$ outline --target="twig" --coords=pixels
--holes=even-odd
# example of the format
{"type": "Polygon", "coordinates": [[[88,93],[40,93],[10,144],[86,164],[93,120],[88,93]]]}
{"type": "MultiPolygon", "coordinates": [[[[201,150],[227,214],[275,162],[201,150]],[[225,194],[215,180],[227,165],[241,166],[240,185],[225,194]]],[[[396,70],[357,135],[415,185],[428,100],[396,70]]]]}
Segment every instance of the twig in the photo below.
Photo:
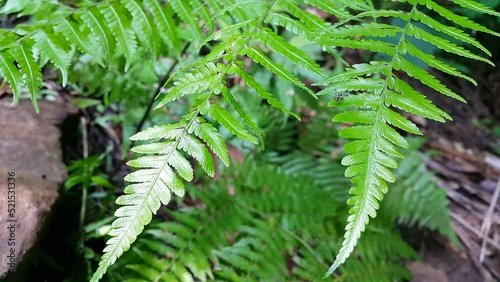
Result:
{"type": "MultiPolygon", "coordinates": [[[[173,63],[165,75],[161,80],[158,85],[157,89],[156,89],[142,118],[138,125],[136,127],[135,133],[137,133],[142,130],[142,128],[147,119],[148,118],[153,106],[157,96],[161,93],[162,89],[170,78],[173,71],[179,62],[179,60],[175,59],[173,63]]],[[[189,48],[190,44],[191,43],[186,43],[181,53],[181,55],[189,48]]]]}
{"type": "MultiPolygon", "coordinates": [[[[468,230],[474,233],[476,236],[481,237],[481,232],[474,227],[472,226],[466,221],[456,214],[452,212],[450,213],[451,217],[459,223],[468,230]]],[[[485,240],[493,246],[499,250],[500,250],[500,244],[499,244],[493,240],[487,237],[483,239],[485,240]]]]}
{"type": "Polygon", "coordinates": [[[499,177],[493,197],[491,201],[488,209],[484,217],[483,223],[481,227],[482,244],[481,248],[480,257],[480,262],[483,263],[486,250],[487,241],[489,241],[486,239],[489,239],[488,235],[491,227],[492,221],[493,216],[497,201],[500,194],[500,179],[499,177]]]}
{"type": "MultiPolygon", "coordinates": [[[[469,236],[461,226],[456,225],[454,228],[457,235],[460,239],[465,245],[468,250],[467,256],[468,255],[477,271],[482,275],[484,279],[483,281],[492,281],[491,276],[492,276],[490,272],[478,261],[476,257],[478,248],[479,248],[476,243],[472,240],[471,240],[469,236]]],[[[462,226],[466,227],[466,225],[462,226]]]]}
{"type": "MultiPolygon", "coordinates": [[[[81,201],[82,199],[80,214],[80,221],[79,223],[80,233],[83,234],[83,230],[85,217],[86,210],[87,192],[87,188],[85,184],[84,184],[82,188],[82,196],[81,201]]],[[[87,159],[88,155],[87,125],[87,121],[85,117],[81,117],[80,120],[82,128],[82,132],[83,152],[83,159],[87,159]]]]}

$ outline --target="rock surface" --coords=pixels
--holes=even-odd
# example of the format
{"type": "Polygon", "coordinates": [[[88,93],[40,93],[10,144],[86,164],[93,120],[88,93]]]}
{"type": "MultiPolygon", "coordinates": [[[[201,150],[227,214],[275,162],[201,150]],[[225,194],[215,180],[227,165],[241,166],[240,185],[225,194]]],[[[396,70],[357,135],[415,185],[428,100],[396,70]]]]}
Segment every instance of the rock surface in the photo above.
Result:
{"type": "Polygon", "coordinates": [[[29,251],[35,244],[38,234],[58,196],[58,190],[66,175],[65,166],[62,160],[62,154],[60,142],[60,132],[56,125],[64,120],[68,111],[67,103],[40,101],[40,113],[36,114],[30,101],[22,101],[16,106],[10,105],[10,100],[4,99],[0,101],[0,255],[0,278],[7,274],[21,263],[29,251]]]}

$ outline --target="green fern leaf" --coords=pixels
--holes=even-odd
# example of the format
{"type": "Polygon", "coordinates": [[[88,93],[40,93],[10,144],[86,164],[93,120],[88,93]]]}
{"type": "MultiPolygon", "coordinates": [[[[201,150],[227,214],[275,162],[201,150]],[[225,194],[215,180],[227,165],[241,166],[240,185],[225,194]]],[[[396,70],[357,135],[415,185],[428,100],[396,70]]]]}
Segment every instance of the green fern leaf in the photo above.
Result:
{"type": "Polygon", "coordinates": [[[197,19],[188,2],[189,1],[181,0],[173,0],[169,1],[169,3],[172,7],[173,9],[176,13],[182,20],[194,33],[196,40],[200,41],[201,43],[201,35],[200,37],[201,32],[197,19]]]}
{"type": "Polygon", "coordinates": [[[409,75],[419,80],[424,84],[430,87],[443,94],[456,99],[463,102],[467,102],[463,98],[454,92],[449,89],[433,76],[427,72],[414,65],[403,58],[400,58],[394,62],[394,68],[397,70],[403,70],[409,75]]]}
{"type": "Polygon", "coordinates": [[[270,11],[264,21],[267,23],[284,27],[288,31],[293,33],[311,42],[315,42],[315,37],[311,31],[302,23],[298,21],[283,13],[278,13],[270,11]]]}
{"type": "Polygon", "coordinates": [[[220,90],[223,95],[234,109],[236,112],[242,119],[247,126],[251,128],[252,132],[257,136],[261,144],[263,151],[265,146],[264,139],[261,133],[256,124],[245,110],[244,111],[238,102],[237,102],[232,94],[229,89],[225,86],[221,85],[220,90]]]}
{"type": "Polygon", "coordinates": [[[437,21],[423,13],[416,11],[413,18],[415,20],[417,20],[438,31],[442,32],[452,37],[474,46],[486,53],[487,55],[491,56],[491,52],[488,50],[480,43],[475,39],[463,31],[457,28],[443,24],[437,21]]]}
{"type": "Polygon", "coordinates": [[[298,79],[291,73],[282,66],[276,63],[259,50],[254,47],[250,46],[250,47],[244,49],[243,52],[254,61],[260,64],[264,67],[270,70],[275,74],[281,78],[287,81],[304,90],[310,94],[314,97],[317,97],[312,90],[305,86],[305,84],[298,79]]]}
{"type": "MultiPolygon", "coordinates": [[[[479,24],[474,22],[466,17],[460,16],[441,6],[433,1],[427,1],[426,6],[439,14],[443,17],[463,27],[491,34],[495,36],[500,37],[500,33],[491,30],[479,24]]],[[[414,0],[412,0],[407,2],[409,2],[413,4],[417,2],[414,0]]]]}
{"type": "Polygon", "coordinates": [[[478,12],[492,15],[498,17],[500,17],[500,13],[493,10],[486,6],[479,3],[475,1],[469,0],[451,0],[455,3],[459,5],[464,8],[470,9],[478,12]]]}
{"type": "Polygon", "coordinates": [[[318,85],[328,84],[334,82],[339,82],[359,77],[368,76],[373,74],[385,72],[390,69],[389,63],[381,61],[373,61],[368,64],[356,64],[342,72],[338,74],[325,79],[320,82],[313,84],[318,85]]]}
{"type": "Polygon", "coordinates": [[[124,15],[124,11],[110,4],[104,7],[101,11],[105,18],[109,28],[114,36],[119,50],[124,54],[126,60],[125,71],[129,69],[131,62],[136,50],[137,46],[135,35],[133,31],[129,22],[124,15]]]}
{"type": "MultiPolygon", "coordinates": [[[[214,177],[214,165],[213,160],[209,152],[206,148],[200,141],[188,135],[185,139],[180,148],[197,160],[208,175],[214,177]]],[[[163,142],[159,143],[153,143],[137,146],[132,149],[132,151],[137,153],[144,154],[154,154],[157,152],[163,153],[170,149],[171,146],[173,146],[172,142],[163,142]]],[[[164,136],[165,129],[155,127],[154,130],[146,130],[141,133],[147,134],[160,131],[162,131],[162,136],[164,136]]],[[[169,136],[177,136],[177,133],[169,136]]],[[[138,138],[142,138],[137,135],[135,136],[138,138]]]]}
{"type": "Polygon", "coordinates": [[[54,38],[54,35],[48,33],[43,30],[41,30],[32,36],[35,41],[41,53],[43,53],[50,61],[55,66],[59,69],[62,75],[62,85],[66,87],[68,76],[68,69],[71,63],[72,56],[70,52],[64,50],[64,47],[60,46],[60,42],[65,42],[65,40],[60,38],[54,38]]]}
{"type": "Polygon", "coordinates": [[[253,38],[259,40],[267,46],[273,49],[274,51],[279,53],[298,65],[322,76],[324,76],[323,71],[310,56],[303,51],[292,45],[284,40],[284,38],[278,35],[271,30],[267,28],[261,28],[260,31],[253,34],[253,38]]]}
{"type": "Polygon", "coordinates": [[[213,32],[215,25],[214,20],[213,22],[213,17],[210,13],[209,9],[199,0],[190,0],[190,4],[193,8],[193,13],[195,14],[199,14],[200,18],[204,21],[204,23],[207,28],[209,33],[213,32]]]}
{"type": "Polygon", "coordinates": [[[206,146],[202,144],[199,140],[189,135],[182,137],[182,142],[179,143],[179,149],[181,149],[194,158],[202,167],[207,174],[211,177],[215,176],[214,161],[211,155],[206,146]]]}
{"type": "Polygon", "coordinates": [[[6,2],[0,10],[0,14],[9,14],[19,12],[24,10],[32,1],[28,0],[7,0],[6,2]]]}
{"type": "Polygon", "coordinates": [[[350,16],[349,12],[340,4],[335,1],[312,0],[311,0],[304,1],[308,4],[312,5],[338,18],[346,18],[350,16]]]}
{"type": "Polygon", "coordinates": [[[130,138],[134,140],[146,140],[162,138],[175,139],[173,142],[149,144],[137,150],[147,151],[155,155],[140,158],[129,162],[128,164],[139,169],[126,176],[125,180],[130,183],[125,189],[125,194],[117,199],[117,204],[124,205],[115,212],[117,219],[113,222],[111,230],[108,234],[112,237],[108,241],[98,268],[90,281],[98,281],[104,274],[109,266],[128,249],[142,231],[144,226],[150,222],[153,214],[159,209],[161,203],[165,205],[170,201],[171,192],[180,197],[184,196],[184,186],[182,182],[174,173],[173,168],[186,180],[191,181],[193,177],[193,171],[188,161],[176,149],[188,147],[188,139],[183,138],[186,131],[181,124],[147,130],[130,138]]]}
{"type": "Polygon", "coordinates": [[[397,34],[402,32],[402,28],[398,26],[391,25],[378,23],[362,23],[364,24],[347,26],[339,28],[337,27],[330,29],[328,33],[328,36],[340,38],[341,37],[369,36],[376,37],[386,37],[388,36],[395,37],[397,34]]]}
{"type": "Polygon", "coordinates": [[[216,120],[220,124],[230,131],[233,134],[238,137],[249,141],[253,143],[257,144],[255,137],[248,133],[248,132],[240,122],[236,119],[228,112],[218,105],[216,104],[212,104],[209,109],[208,114],[216,120]]]}
{"type": "Polygon", "coordinates": [[[164,11],[161,6],[159,1],[153,0],[144,0],[144,2],[152,14],[163,41],[169,46],[176,56],[180,56],[181,49],[180,47],[177,29],[173,20],[173,13],[169,7],[164,11]]]}
{"type": "Polygon", "coordinates": [[[212,20],[214,23],[218,23],[220,26],[224,28],[233,24],[233,21],[230,15],[229,15],[224,7],[224,3],[221,3],[221,1],[215,0],[206,0],[202,1],[205,2],[208,7],[210,7],[214,14],[214,19],[212,20]]]}
{"type": "Polygon", "coordinates": [[[163,107],[163,106],[172,101],[174,101],[186,95],[198,94],[209,89],[213,87],[221,81],[222,77],[222,73],[220,72],[220,68],[213,63],[209,63],[206,65],[204,65],[194,70],[190,73],[188,73],[182,78],[178,81],[174,83],[174,86],[168,94],[162,100],[156,107],[157,108],[163,107]]]}
{"type": "Polygon", "coordinates": [[[294,16],[304,23],[308,28],[313,29],[319,31],[328,28],[331,24],[325,21],[317,16],[302,9],[298,5],[296,1],[286,0],[278,0],[277,3],[287,8],[293,16],[294,16]]]}
{"type": "Polygon", "coordinates": [[[376,112],[369,110],[357,111],[351,110],[349,111],[345,111],[336,115],[333,120],[333,121],[338,122],[353,122],[367,124],[374,124],[376,116],[376,112]]]}
{"type": "Polygon", "coordinates": [[[147,15],[138,3],[134,0],[121,0],[121,1],[132,16],[132,26],[135,30],[138,37],[142,39],[142,41],[146,43],[145,45],[150,49],[152,58],[156,58],[157,50],[158,46],[158,42],[155,38],[155,30],[151,21],[147,15]]]}
{"type": "Polygon", "coordinates": [[[38,96],[39,91],[42,85],[42,75],[40,67],[35,59],[32,49],[33,49],[33,44],[28,43],[28,39],[20,42],[17,46],[10,50],[12,55],[16,60],[24,77],[24,82],[27,86],[30,94],[33,105],[37,113],[39,110],[37,102],[38,96]]]}
{"type": "Polygon", "coordinates": [[[59,32],[64,35],[68,42],[75,45],[82,53],[88,54],[94,59],[101,65],[104,66],[102,59],[102,54],[98,51],[99,49],[90,41],[89,41],[87,37],[82,35],[78,27],[76,27],[74,23],[65,18],[63,18],[57,22],[54,26],[54,31],[59,32]]]}
{"type": "Polygon", "coordinates": [[[107,61],[108,65],[112,63],[113,45],[113,40],[111,35],[110,37],[107,27],[102,23],[100,19],[100,15],[96,9],[90,9],[87,11],[79,14],[84,23],[89,27],[93,35],[99,46],[101,45],[103,54],[107,57],[107,61]]]}
{"type": "Polygon", "coordinates": [[[366,50],[374,52],[380,52],[388,54],[390,56],[394,56],[395,52],[395,47],[393,44],[377,40],[366,39],[362,40],[353,39],[345,38],[335,38],[326,36],[319,39],[318,42],[324,45],[329,45],[366,50]]]}
{"type": "Polygon", "coordinates": [[[417,135],[422,135],[422,133],[415,124],[404,117],[398,113],[388,108],[384,107],[381,109],[382,113],[382,117],[385,121],[393,126],[410,133],[417,135]]]}
{"type": "Polygon", "coordinates": [[[413,274],[406,268],[403,265],[391,263],[383,263],[377,262],[373,263],[368,263],[364,261],[350,261],[342,268],[342,272],[345,273],[338,278],[339,281],[346,281],[350,282],[363,281],[390,281],[396,280],[400,281],[411,280],[413,274]],[[398,277],[398,279],[394,279],[393,277],[398,277]]]}
{"type": "Polygon", "coordinates": [[[0,53],[0,73],[6,80],[10,85],[14,96],[13,103],[17,103],[20,97],[21,91],[21,87],[23,83],[23,75],[19,70],[14,63],[14,58],[7,53],[0,53]]]}
{"type": "Polygon", "coordinates": [[[451,116],[434,105],[423,95],[416,91],[404,81],[396,78],[388,79],[388,86],[400,93],[388,90],[387,94],[386,103],[395,107],[417,115],[438,121],[443,122],[447,119],[452,120],[451,116]]]}
{"type": "Polygon", "coordinates": [[[428,42],[435,45],[440,49],[445,51],[451,53],[464,57],[476,60],[485,62],[493,66],[495,65],[489,60],[476,55],[465,49],[447,40],[437,36],[431,34],[413,25],[410,25],[407,30],[408,34],[417,38],[428,42]]]}
{"type": "Polygon", "coordinates": [[[299,120],[300,120],[300,118],[297,114],[292,112],[284,107],[281,102],[274,98],[272,94],[270,93],[262,86],[250,75],[244,71],[244,70],[237,66],[236,66],[235,70],[238,75],[246,82],[248,86],[254,89],[258,95],[265,99],[269,104],[284,112],[293,116],[299,120]]]}
{"type": "Polygon", "coordinates": [[[369,94],[369,92],[362,93],[355,95],[350,95],[346,97],[342,97],[342,99],[338,99],[336,98],[328,103],[328,107],[345,107],[343,106],[357,107],[361,109],[368,108],[376,108],[380,102],[380,97],[376,94],[369,94]]]}
{"type": "Polygon", "coordinates": [[[426,63],[430,66],[445,73],[458,77],[465,79],[477,86],[477,82],[470,77],[461,73],[454,68],[440,61],[433,56],[428,54],[417,48],[412,44],[407,44],[405,41],[403,47],[407,49],[408,53],[415,57],[420,59],[426,63]]]}
{"type": "Polygon", "coordinates": [[[191,129],[194,133],[198,137],[206,142],[207,144],[218,157],[223,161],[226,166],[229,166],[229,161],[230,163],[229,157],[228,150],[224,140],[215,127],[208,123],[202,118],[197,118],[191,127],[191,129]]]}
{"type": "Polygon", "coordinates": [[[171,125],[154,126],[142,131],[137,133],[138,134],[133,135],[133,141],[142,141],[154,139],[171,139],[178,138],[182,134],[183,128],[176,124],[171,125]]]}
{"type": "Polygon", "coordinates": [[[358,78],[342,81],[332,84],[326,88],[317,93],[319,95],[329,94],[333,92],[347,92],[356,91],[375,92],[380,93],[384,89],[385,85],[385,79],[365,78],[358,78]]]}
{"type": "Polygon", "coordinates": [[[375,19],[382,18],[390,17],[399,18],[403,20],[404,22],[408,22],[410,19],[410,15],[408,12],[396,10],[387,10],[381,9],[379,10],[371,10],[363,11],[360,15],[360,16],[367,17],[371,17],[375,19]]]}

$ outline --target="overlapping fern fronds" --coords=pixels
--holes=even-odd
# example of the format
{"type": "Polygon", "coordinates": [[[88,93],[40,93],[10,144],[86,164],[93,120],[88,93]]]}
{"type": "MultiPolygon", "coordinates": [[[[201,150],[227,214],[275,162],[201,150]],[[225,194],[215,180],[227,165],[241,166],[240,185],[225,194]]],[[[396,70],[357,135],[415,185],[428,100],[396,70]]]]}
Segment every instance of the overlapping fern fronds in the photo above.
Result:
{"type": "MultiPolygon", "coordinates": [[[[359,14],[357,18],[399,18],[405,23],[402,27],[373,21],[355,25],[335,26],[317,35],[319,44],[360,49],[387,54],[390,59],[355,65],[344,72],[326,79],[317,85],[327,85],[319,94],[343,93],[344,98],[332,100],[329,106],[352,108],[335,115],[334,121],[356,124],[340,131],[340,136],[353,140],[344,147],[347,156],[342,161],[343,165],[348,166],[345,175],[350,178],[354,186],[350,191],[351,197],[347,203],[352,206],[348,220],[343,246],[328,273],[332,272],[343,263],[353,250],[369,219],[375,217],[381,200],[388,189],[388,184],[393,182],[397,179],[391,170],[398,167],[396,159],[404,157],[399,153],[398,147],[406,148],[409,144],[400,132],[422,135],[416,125],[396,111],[399,109],[409,113],[443,122],[452,118],[406,82],[402,74],[412,77],[435,91],[463,102],[464,100],[459,94],[455,93],[426,71],[415,65],[414,60],[420,60],[432,67],[447,74],[463,78],[475,83],[473,79],[461,73],[432,55],[421,50],[415,46],[415,39],[427,42],[448,53],[491,64],[492,62],[445,38],[449,35],[462,44],[468,44],[482,51],[487,55],[491,55],[476,39],[458,27],[485,32],[498,36],[499,34],[475,23],[430,0],[426,1],[408,0],[406,6],[408,10],[377,10],[359,14]],[[454,23],[444,23],[441,19],[436,21],[433,12],[454,23]],[[434,30],[429,33],[422,25],[434,30]]],[[[454,1],[461,5],[497,15],[494,11],[470,1],[454,1]]]]}
{"type": "MultiPolygon", "coordinates": [[[[298,24],[302,21],[325,22],[321,19],[304,12],[292,1],[237,1],[221,9],[214,21],[224,27],[224,15],[230,15],[238,19],[240,23],[222,28],[213,36],[203,37],[194,25],[195,21],[185,22],[186,26],[180,27],[189,30],[196,29],[198,35],[190,39],[207,42],[216,38],[221,41],[202,60],[180,69],[175,75],[175,82],[158,104],[157,109],[182,98],[188,98],[194,101],[189,112],[177,126],[172,125],[156,127],[144,131],[131,138],[135,140],[173,140],[168,143],[155,143],[134,148],[136,152],[160,155],[152,157],[144,157],[128,163],[141,169],[127,176],[125,180],[136,183],[125,190],[128,195],[118,198],[118,204],[125,205],[116,212],[118,218],[115,222],[102,260],[93,280],[99,279],[110,265],[127,249],[141,231],[143,226],[149,222],[151,214],[156,212],[159,204],[168,202],[169,191],[182,195],[182,186],[170,167],[175,168],[178,174],[187,181],[191,181],[193,177],[191,167],[176,150],[183,150],[203,165],[213,161],[207,150],[202,147],[201,141],[207,144],[228,165],[227,150],[215,127],[201,131],[201,124],[209,125],[198,116],[208,116],[237,137],[256,143],[255,135],[263,140],[255,123],[236,101],[225,81],[230,77],[237,77],[271,106],[294,117],[299,117],[288,109],[252,76],[246,70],[244,59],[246,57],[267,69],[277,76],[314,96],[313,92],[290,71],[273,61],[262,49],[268,48],[295,63],[318,75],[323,76],[323,71],[306,53],[284,40],[274,30],[266,28],[263,24],[271,14],[295,13],[297,18],[292,21],[298,24]],[[221,95],[234,109],[239,117],[234,117],[226,110],[217,104],[215,95],[221,95]],[[199,138],[198,143],[190,139],[193,134],[199,138]],[[247,131],[247,127],[252,130],[253,135],[247,131]]],[[[182,2],[172,1],[172,7],[184,21],[194,13],[182,2]]],[[[209,175],[213,175],[213,171],[204,167],[209,175]]]]}
{"type": "MultiPolygon", "coordinates": [[[[213,183],[210,188],[201,190],[190,185],[187,189],[198,205],[167,212],[172,221],[151,223],[145,230],[131,252],[112,269],[121,274],[118,279],[128,278],[149,281],[189,281],[194,280],[209,281],[293,281],[297,280],[316,281],[325,273],[332,253],[338,249],[341,238],[341,216],[345,211],[342,200],[323,187],[316,185],[313,179],[302,174],[290,175],[281,168],[248,160],[244,164],[225,171],[221,181],[213,183]],[[116,271],[125,267],[132,271],[116,271]],[[319,205],[310,206],[311,200],[319,205]]],[[[357,256],[349,259],[341,268],[334,281],[386,281],[411,279],[411,273],[404,267],[403,260],[418,259],[418,254],[402,239],[395,227],[393,218],[398,216],[407,217],[404,209],[383,210],[368,232],[361,238],[357,248],[357,256]]],[[[436,202],[446,200],[431,180],[421,191],[425,190],[425,196],[415,190],[406,191],[406,203],[423,200],[436,202]]],[[[389,202],[396,202],[401,195],[396,190],[405,191],[405,184],[418,176],[426,175],[425,171],[415,170],[406,177],[406,165],[402,164],[397,173],[401,177],[387,196],[389,202]]],[[[426,220],[426,216],[415,212],[410,217],[425,227],[432,228],[433,224],[426,220]]],[[[436,210],[436,221],[447,218],[447,208],[441,205],[436,210]]],[[[113,282],[115,271],[111,271],[108,277],[113,282]]],[[[441,227],[451,230],[448,222],[441,227]]],[[[338,181],[343,181],[343,175],[337,175],[338,181]]]]}
{"type": "MultiPolygon", "coordinates": [[[[1,12],[6,14],[21,11],[26,14],[34,14],[37,21],[31,25],[20,25],[9,32],[1,31],[7,36],[1,40],[0,55],[0,74],[10,83],[14,96],[14,101],[18,101],[21,91],[21,87],[25,85],[31,95],[34,106],[37,110],[37,99],[41,85],[42,75],[40,67],[37,61],[40,56],[46,58],[61,72],[63,87],[67,82],[67,74],[75,48],[84,54],[89,55],[102,65],[119,64],[122,57],[125,61],[122,67],[127,70],[133,62],[138,63],[136,56],[138,47],[145,48],[149,51],[150,58],[156,59],[162,46],[167,46],[168,50],[162,53],[179,57],[181,52],[179,26],[173,20],[173,14],[186,16],[186,4],[176,5],[174,0],[168,5],[162,5],[159,1],[153,0],[136,1],[132,0],[109,1],[75,8],[58,4],[51,1],[35,0],[37,1],[9,1],[1,12]]],[[[192,33],[199,37],[201,30],[201,24],[197,24],[197,29],[193,28],[192,33]]],[[[189,9],[200,8],[196,1],[190,1],[189,9]]]]}
{"type": "MultiPolygon", "coordinates": [[[[338,248],[341,232],[339,215],[343,213],[343,203],[327,190],[315,185],[311,178],[286,174],[275,166],[248,160],[242,165],[225,171],[223,180],[213,183],[209,189],[188,188],[189,194],[202,203],[196,207],[187,207],[167,214],[173,219],[169,222],[156,222],[148,226],[124,261],[133,261],[125,266],[132,271],[120,271],[122,277],[154,281],[316,281],[325,273],[331,253],[338,248]],[[319,204],[311,207],[311,201],[319,204]]],[[[418,256],[389,224],[381,231],[368,233],[361,243],[360,260],[353,260],[346,264],[342,274],[338,278],[342,281],[385,281],[412,277],[410,273],[401,263],[403,259],[413,259],[418,256]],[[373,271],[360,271],[367,268],[373,271]],[[383,242],[377,245],[372,242],[383,242]]],[[[113,281],[113,270],[108,277],[113,281]]],[[[119,262],[117,268],[125,265],[119,262]]]]}

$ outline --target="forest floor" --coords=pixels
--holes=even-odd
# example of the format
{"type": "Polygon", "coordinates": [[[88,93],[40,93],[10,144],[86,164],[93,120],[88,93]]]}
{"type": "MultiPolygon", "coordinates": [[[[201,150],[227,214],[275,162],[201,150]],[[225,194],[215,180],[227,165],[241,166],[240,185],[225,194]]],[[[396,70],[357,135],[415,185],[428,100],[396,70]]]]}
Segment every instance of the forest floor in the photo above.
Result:
{"type": "MultiPolygon", "coordinates": [[[[438,238],[427,235],[421,242],[420,251],[423,259],[433,268],[446,273],[449,281],[500,281],[500,206],[498,200],[500,189],[500,69],[481,67],[481,69],[473,69],[474,77],[478,83],[478,87],[463,81],[446,77],[438,73],[433,73],[449,88],[467,99],[467,104],[458,103],[449,98],[426,89],[421,89],[436,105],[450,114],[454,120],[444,124],[416,118],[412,120],[419,125],[427,139],[425,149],[436,152],[427,161],[428,168],[435,172],[441,186],[445,189],[450,202],[451,215],[453,219],[453,227],[462,244],[460,249],[438,238]]],[[[496,59],[495,64],[500,66],[500,60],[496,59]]]]}

